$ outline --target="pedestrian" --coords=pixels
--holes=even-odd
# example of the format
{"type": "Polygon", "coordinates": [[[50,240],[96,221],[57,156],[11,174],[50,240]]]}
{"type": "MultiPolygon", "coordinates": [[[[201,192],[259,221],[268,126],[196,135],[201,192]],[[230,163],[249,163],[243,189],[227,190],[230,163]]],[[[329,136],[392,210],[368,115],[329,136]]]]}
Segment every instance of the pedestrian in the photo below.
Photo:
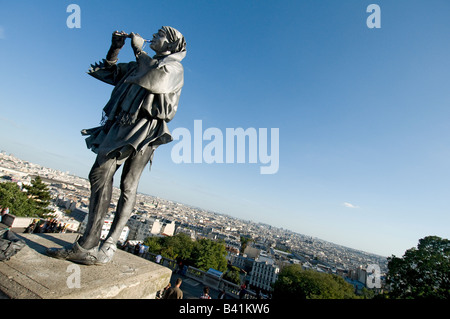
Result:
{"type": "Polygon", "coordinates": [[[42,223],[41,220],[37,219],[39,220],[36,220],[36,224],[33,230],[33,233],[39,233],[40,231],[39,232],[41,224],[42,223]]]}
{"type": "Polygon", "coordinates": [[[221,290],[218,296],[218,299],[225,299],[226,295],[225,289],[221,289],[221,290]]]}
{"type": "Polygon", "coordinates": [[[43,225],[41,233],[47,233],[50,227],[50,222],[48,218],[43,225]]]}
{"type": "Polygon", "coordinates": [[[239,299],[245,299],[245,296],[247,292],[246,289],[246,285],[244,284],[240,286],[242,287],[241,288],[239,292],[239,299]]]}
{"type": "Polygon", "coordinates": [[[169,283],[164,289],[157,292],[156,298],[159,299],[166,299],[165,296],[168,292],[171,286],[171,283],[169,283]]]}
{"type": "Polygon", "coordinates": [[[41,219],[39,226],[37,230],[37,233],[45,233],[46,231],[47,226],[47,222],[42,220],[41,219]]]}
{"type": "Polygon", "coordinates": [[[177,273],[180,274],[182,274],[183,264],[183,263],[180,259],[180,262],[178,264],[178,269],[177,273]]]}
{"type": "Polygon", "coordinates": [[[203,289],[203,293],[200,297],[200,299],[211,299],[210,295],[209,294],[210,289],[208,288],[210,287],[206,286],[203,289]]]}
{"type": "Polygon", "coordinates": [[[49,222],[47,230],[48,233],[54,233],[55,231],[56,223],[57,223],[55,219],[51,219],[49,222]]]}
{"type": "Polygon", "coordinates": [[[131,248],[130,245],[129,240],[126,240],[122,248],[124,250],[128,252],[129,252],[131,248]]]}
{"type": "Polygon", "coordinates": [[[180,288],[182,281],[182,279],[181,278],[177,278],[176,282],[175,287],[171,288],[169,288],[167,292],[163,297],[163,299],[183,299],[183,293],[181,289],[180,288]]]}
{"type": "Polygon", "coordinates": [[[145,251],[145,245],[141,244],[140,243],[139,249],[139,253],[137,254],[141,257],[142,257],[145,251]]]}
{"type": "Polygon", "coordinates": [[[9,214],[9,207],[7,207],[0,210],[1,213],[0,214],[0,222],[2,221],[4,216],[8,214],[9,214]]]}
{"type": "Polygon", "coordinates": [[[33,233],[34,230],[36,226],[36,222],[34,219],[33,222],[25,229],[25,233],[33,233]]]}
{"type": "Polygon", "coordinates": [[[140,242],[139,242],[135,245],[134,250],[134,254],[137,255],[139,254],[140,246],[140,242]]]}

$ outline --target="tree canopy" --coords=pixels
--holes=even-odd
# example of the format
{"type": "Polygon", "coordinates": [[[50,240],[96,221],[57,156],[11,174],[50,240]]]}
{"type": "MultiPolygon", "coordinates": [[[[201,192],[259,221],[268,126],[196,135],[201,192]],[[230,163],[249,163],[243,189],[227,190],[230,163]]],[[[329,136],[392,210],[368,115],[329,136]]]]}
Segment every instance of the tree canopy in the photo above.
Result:
{"type": "Polygon", "coordinates": [[[406,251],[402,258],[394,256],[388,258],[388,265],[387,282],[391,288],[389,295],[391,298],[412,299],[422,298],[445,299],[450,299],[450,241],[436,236],[428,236],[419,240],[417,248],[414,247],[406,251]]]}
{"type": "Polygon", "coordinates": [[[201,239],[195,243],[192,254],[192,259],[196,265],[195,267],[205,271],[211,268],[224,272],[227,268],[226,254],[225,246],[223,241],[213,241],[209,239],[201,239]]]}
{"type": "Polygon", "coordinates": [[[144,241],[144,245],[148,246],[150,252],[160,254],[164,257],[181,261],[186,264],[190,264],[199,269],[206,271],[211,268],[224,272],[227,268],[226,253],[224,242],[216,242],[209,239],[201,239],[197,241],[193,241],[187,234],[180,233],[170,237],[149,237],[144,241]]]}
{"type": "Polygon", "coordinates": [[[241,244],[240,253],[244,253],[245,250],[249,243],[253,241],[253,239],[251,237],[247,236],[240,236],[240,240],[241,244]]]}
{"type": "Polygon", "coordinates": [[[42,180],[40,176],[36,176],[32,181],[31,179],[31,185],[24,185],[23,188],[26,189],[28,197],[31,197],[39,208],[43,210],[46,210],[50,203],[51,197],[48,187],[42,180]]]}
{"type": "Polygon", "coordinates": [[[310,270],[305,270],[299,265],[290,265],[282,269],[274,286],[273,298],[276,299],[351,299],[358,297],[354,294],[354,289],[352,285],[348,283],[342,278],[336,275],[328,274],[310,270]]]}
{"type": "Polygon", "coordinates": [[[241,282],[240,273],[240,269],[237,267],[229,265],[228,267],[228,271],[224,274],[223,279],[239,285],[241,282]]]}
{"type": "Polygon", "coordinates": [[[24,185],[22,190],[16,183],[12,182],[0,183],[0,207],[9,207],[11,214],[21,217],[45,217],[46,214],[54,212],[52,210],[47,208],[50,202],[51,196],[46,185],[42,181],[38,176],[31,183],[31,185],[24,185]]]}

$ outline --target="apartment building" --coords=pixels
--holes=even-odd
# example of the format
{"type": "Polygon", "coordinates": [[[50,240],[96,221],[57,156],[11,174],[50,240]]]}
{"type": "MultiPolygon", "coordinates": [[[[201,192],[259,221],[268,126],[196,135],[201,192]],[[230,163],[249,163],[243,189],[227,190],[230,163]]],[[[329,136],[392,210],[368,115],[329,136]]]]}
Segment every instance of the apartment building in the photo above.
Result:
{"type": "Polygon", "coordinates": [[[280,269],[274,262],[274,260],[267,255],[263,253],[261,253],[258,258],[254,260],[252,269],[249,283],[251,287],[257,287],[264,290],[271,291],[272,287],[271,285],[276,282],[280,269]]]}

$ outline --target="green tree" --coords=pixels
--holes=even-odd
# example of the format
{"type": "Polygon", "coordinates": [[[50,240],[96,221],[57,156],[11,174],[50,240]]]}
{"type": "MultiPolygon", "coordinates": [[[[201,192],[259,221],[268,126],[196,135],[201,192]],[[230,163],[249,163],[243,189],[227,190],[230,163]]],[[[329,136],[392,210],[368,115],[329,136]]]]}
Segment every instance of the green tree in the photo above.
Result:
{"type": "Polygon", "coordinates": [[[23,188],[27,190],[28,196],[34,200],[35,204],[38,208],[44,212],[50,213],[54,211],[46,208],[49,206],[51,199],[51,195],[49,191],[48,187],[42,180],[40,176],[36,176],[35,179],[31,180],[31,185],[24,185],[23,188]]]}
{"type": "Polygon", "coordinates": [[[250,237],[245,236],[241,236],[240,239],[241,245],[240,252],[243,253],[244,253],[245,250],[248,245],[252,240],[252,238],[250,237]]]}
{"type": "Polygon", "coordinates": [[[227,268],[226,253],[225,246],[223,241],[216,242],[209,239],[202,239],[198,241],[197,240],[192,253],[192,259],[195,263],[195,267],[200,269],[206,271],[211,268],[224,272],[227,268]]]}
{"type": "MultiPolygon", "coordinates": [[[[160,237],[147,237],[144,241],[144,245],[149,246],[148,251],[157,254],[161,254],[162,246],[160,239],[160,237]]],[[[166,257],[165,255],[164,257],[166,257]]]]}
{"type": "Polygon", "coordinates": [[[280,273],[277,280],[274,285],[273,299],[352,299],[357,297],[354,293],[354,289],[352,285],[348,283],[342,278],[338,276],[319,272],[311,270],[303,270],[300,265],[291,265],[284,268],[280,273]]]}
{"type": "Polygon", "coordinates": [[[175,256],[174,255],[174,259],[180,259],[185,263],[190,260],[194,245],[194,241],[190,237],[189,235],[182,233],[177,234],[177,235],[169,237],[165,237],[165,245],[173,247],[175,256]]]}
{"type": "Polygon", "coordinates": [[[216,269],[220,271],[224,271],[227,269],[226,252],[224,242],[216,242],[209,239],[202,239],[198,241],[193,241],[187,234],[180,233],[170,237],[149,237],[144,241],[144,245],[148,246],[150,252],[160,254],[164,257],[184,262],[182,264],[190,264],[197,268],[206,271],[210,268],[216,269]]]}
{"type": "MultiPolygon", "coordinates": [[[[44,189],[38,192],[33,188],[33,184],[30,186],[24,186],[27,192],[21,190],[17,184],[12,182],[8,182],[4,183],[0,183],[0,206],[10,208],[10,213],[16,216],[23,217],[46,217],[47,214],[55,212],[52,210],[47,208],[51,197],[49,192],[44,189]],[[30,189],[33,191],[30,193],[30,189]]],[[[41,187],[38,182],[38,187],[41,187]]]]}
{"type": "MultiPolygon", "coordinates": [[[[375,291],[372,289],[368,289],[364,287],[363,287],[361,291],[361,297],[364,299],[373,299],[376,295],[375,296],[375,291]]],[[[382,299],[383,296],[381,296],[377,299],[382,299]]]]}
{"type": "Polygon", "coordinates": [[[240,272],[239,268],[238,268],[234,266],[230,266],[228,270],[224,275],[223,278],[226,280],[239,285],[241,283],[240,272]]]}
{"type": "Polygon", "coordinates": [[[10,213],[16,216],[22,217],[33,216],[39,216],[37,208],[35,204],[32,200],[28,198],[27,193],[21,191],[20,187],[16,183],[10,182],[0,183],[0,207],[9,207],[10,213]]]}
{"type": "Polygon", "coordinates": [[[180,260],[185,261],[189,260],[193,249],[194,243],[191,238],[187,235],[182,233],[176,234],[178,235],[167,237],[147,237],[143,244],[149,247],[149,251],[153,253],[160,254],[164,257],[176,260],[180,260]]]}
{"type": "Polygon", "coordinates": [[[388,258],[388,271],[386,279],[391,288],[389,295],[392,298],[410,299],[421,298],[446,299],[450,299],[450,241],[436,236],[428,236],[419,240],[417,248],[414,247],[406,251],[402,258],[394,256],[388,258]]]}

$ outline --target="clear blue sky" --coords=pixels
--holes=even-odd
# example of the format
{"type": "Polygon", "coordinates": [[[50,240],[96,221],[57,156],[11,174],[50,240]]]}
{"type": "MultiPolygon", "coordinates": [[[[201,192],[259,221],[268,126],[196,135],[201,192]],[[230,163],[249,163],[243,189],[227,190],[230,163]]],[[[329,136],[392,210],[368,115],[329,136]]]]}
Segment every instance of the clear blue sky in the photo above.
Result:
{"type": "MultiPolygon", "coordinates": [[[[193,130],[194,120],[203,120],[203,128],[280,128],[280,161],[278,174],[259,175],[259,164],[174,164],[170,155],[174,142],[158,148],[151,172],[145,171],[140,184],[141,192],[284,228],[354,248],[387,256],[393,254],[400,256],[425,236],[434,235],[450,238],[450,95],[449,82],[450,60],[450,1],[355,1],[233,1],[74,1],[7,1],[0,6],[0,149],[24,159],[86,178],[96,156],[86,147],[79,130],[99,125],[102,110],[113,88],[87,75],[88,65],[105,57],[113,30],[135,31],[148,38],[163,25],[170,25],[180,30],[186,37],[188,54],[184,61],[185,81],[178,112],[169,127],[172,131],[179,126],[193,130]],[[81,29],[71,29],[66,26],[67,5],[77,3],[81,9],[81,29]],[[381,7],[381,29],[368,29],[366,7],[373,2],[381,7]]],[[[119,57],[121,63],[134,59],[128,41],[119,57]]]]}

